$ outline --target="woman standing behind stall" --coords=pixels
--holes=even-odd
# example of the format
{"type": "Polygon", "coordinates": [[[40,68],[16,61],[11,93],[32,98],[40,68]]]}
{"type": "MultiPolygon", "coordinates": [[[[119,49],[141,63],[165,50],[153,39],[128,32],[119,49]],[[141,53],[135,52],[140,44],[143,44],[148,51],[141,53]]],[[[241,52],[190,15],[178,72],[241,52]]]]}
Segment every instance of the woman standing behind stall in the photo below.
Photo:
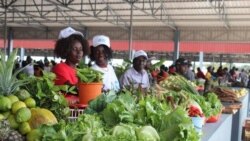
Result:
{"type": "Polygon", "coordinates": [[[104,35],[97,35],[93,37],[93,46],[91,46],[91,52],[90,59],[96,63],[90,67],[92,67],[94,69],[99,71],[103,73],[103,91],[108,91],[110,90],[119,91],[120,88],[118,79],[113,68],[109,63],[112,57],[112,51],[110,47],[110,38],[104,35]]]}
{"type": "Polygon", "coordinates": [[[58,64],[53,67],[52,72],[56,73],[56,77],[55,84],[58,85],[62,85],[66,84],[72,86],[77,84],[78,83],[78,79],[76,73],[76,67],[77,65],[83,57],[84,56],[89,54],[89,45],[87,40],[86,40],[81,32],[77,31],[70,27],[69,27],[60,31],[59,37],[56,43],[55,47],[54,52],[56,56],[61,58],[62,59],[66,59],[66,61],[58,64]]]}

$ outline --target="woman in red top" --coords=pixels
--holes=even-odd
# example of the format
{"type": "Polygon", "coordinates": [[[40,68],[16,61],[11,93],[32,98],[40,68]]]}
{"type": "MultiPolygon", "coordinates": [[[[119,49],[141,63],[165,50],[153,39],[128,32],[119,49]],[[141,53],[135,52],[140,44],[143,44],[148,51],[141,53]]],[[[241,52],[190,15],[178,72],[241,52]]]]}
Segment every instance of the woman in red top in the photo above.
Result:
{"type": "Polygon", "coordinates": [[[89,54],[89,45],[87,40],[86,40],[81,32],[77,31],[70,27],[69,27],[60,31],[59,37],[56,43],[55,47],[54,52],[56,56],[67,60],[64,62],[62,62],[53,67],[52,72],[56,73],[56,77],[55,84],[58,85],[62,85],[66,84],[71,85],[76,85],[78,81],[78,79],[76,75],[76,66],[84,56],[89,54]]]}

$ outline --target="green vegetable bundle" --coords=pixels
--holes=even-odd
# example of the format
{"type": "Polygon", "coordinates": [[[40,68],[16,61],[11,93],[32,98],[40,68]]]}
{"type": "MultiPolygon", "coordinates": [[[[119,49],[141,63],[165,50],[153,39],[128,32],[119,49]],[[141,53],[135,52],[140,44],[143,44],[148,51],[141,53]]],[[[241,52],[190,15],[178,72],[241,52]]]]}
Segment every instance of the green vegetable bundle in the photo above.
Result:
{"type": "Polygon", "coordinates": [[[199,95],[198,91],[195,89],[191,82],[184,78],[183,76],[179,75],[170,75],[166,80],[162,81],[161,81],[160,85],[164,88],[176,91],[184,90],[193,94],[199,95]]]}
{"type": "Polygon", "coordinates": [[[103,77],[102,72],[97,71],[89,67],[86,67],[82,68],[78,68],[77,71],[77,75],[80,81],[81,82],[85,83],[102,82],[103,77]]]}

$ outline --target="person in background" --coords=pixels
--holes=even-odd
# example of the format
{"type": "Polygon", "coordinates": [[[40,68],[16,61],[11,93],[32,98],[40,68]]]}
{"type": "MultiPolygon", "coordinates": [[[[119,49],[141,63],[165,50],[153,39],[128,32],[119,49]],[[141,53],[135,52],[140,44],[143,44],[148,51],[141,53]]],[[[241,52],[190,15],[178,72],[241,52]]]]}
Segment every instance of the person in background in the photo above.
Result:
{"type": "Polygon", "coordinates": [[[188,60],[187,60],[183,58],[180,58],[176,60],[175,65],[176,69],[176,73],[178,73],[178,74],[183,76],[184,78],[186,73],[187,73],[188,69],[188,60]]]}
{"type": "Polygon", "coordinates": [[[167,74],[168,69],[169,68],[165,67],[165,65],[161,65],[160,67],[160,71],[157,76],[157,83],[160,83],[158,82],[165,80],[168,76],[168,72],[167,74]]]}
{"type": "Polygon", "coordinates": [[[248,81],[248,76],[247,72],[243,69],[242,69],[240,74],[239,75],[241,82],[241,83],[243,87],[247,87],[248,81]]]}
{"type": "Polygon", "coordinates": [[[47,59],[47,61],[45,61],[44,66],[44,71],[49,72],[51,72],[51,68],[50,63],[47,59]]]}
{"type": "Polygon", "coordinates": [[[30,57],[32,56],[27,56],[26,61],[26,65],[23,67],[25,67],[23,71],[23,73],[27,75],[28,76],[34,76],[34,65],[32,64],[32,60],[34,60],[30,57]]]}
{"type": "Polygon", "coordinates": [[[56,73],[56,77],[55,84],[58,85],[65,85],[63,84],[72,85],[70,86],[75,85],[78,83],[78,79],[76,73],[76,67],[77,65],[83,57],[84,56],[89,54],[89,48],[88,41],[86,40],[81,32],[77,31],[70,27],[68,27],[60,31],[58,39],[56,42],[54,52],[56,56],[61,58],[62,59],[66,59],[66,61],[58,64],[53,67],[52,72],[56,73]]]}
{"type": "Polygon", "coordinates": [[[112,90],[116,91],[116,92],[120,90],[120,85],[112,65],[109,64],[109,62],[112,58],[112,50],[110,44],[110,38],[104,35],[97,35],[93,37],[93,46],[91,46],[91,51],[90,58],[92,62],[93,60],[95,64],[90,67],[94,69],[95,70],[97,70],[103,73],[103,91],[107,91],[112,90]]]}
{"type": "Polygon", "coordinates": [[[193,71],[191,69],[192,65],[190,61],[188,61],[188,68],[186,73],[185,74],[185,78],[191,81],[194,81],[195,79],[195,75],[193,71]]]}
{"type": "Polygon", "coordinates": [[[168,74],[173,75],[175,74],[176,70],[175,65],[170,65],[172,66],[169,66],[168,74]]]}
{"type": "Polygon", "coordinates": [[[43,76],[44,64],[42,60],[38,61],[37,61],[34,66],[34,76],[39,77],[43,76]]]}
{"type": "Polygon", "coordinates": [[[204,87],[204,93],[208,92],[211,88],[212,84],[211,85],[212,81],[212,76],[213,78],[212,73],[212,68],[210,65],[207,69],[207,71],[206,76],[205,74],[206,79],[204,87]]]}
{"type": "Polygon", "coordinates": [[[145,69],[146,70],[148,74],[149,80],[150,85],[154,85],[157,81],[158,70],[155,68],[153,68],[152,64],[152,60],[157,58],[153,57],[150,57],[152,58],[148,58],[146,62],[145,69]]]}
{"type": "Polygon", "coordinates": [[[134,52],[133,63],[133,67],[127,70],[120,79],[120,83],[122,88],[127,88],[132,87],[136,89],[140,89],[145,92],[150,86],[149,81],[148,75],[146,70],[145,69],[146,62],[148,58],[146,52],[142,50],[141,50],[134,52]]]}
{"type": "Polygon", "coordinates": [[[206,78],[204,74],[198,66],[196,76],[198,79],[204,79],[205,81],[206,78]]]}

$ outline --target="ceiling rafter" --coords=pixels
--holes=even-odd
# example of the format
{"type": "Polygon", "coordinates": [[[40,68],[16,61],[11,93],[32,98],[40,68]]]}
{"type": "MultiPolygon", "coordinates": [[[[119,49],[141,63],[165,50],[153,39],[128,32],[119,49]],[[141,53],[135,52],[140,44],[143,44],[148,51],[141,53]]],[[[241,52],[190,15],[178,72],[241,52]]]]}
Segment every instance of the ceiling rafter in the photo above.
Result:
{"type": "Polygon", "coordinates": [[[16,2],[18,0],[13,0],[9,1],[9,4],[7,0],[1,0],[0,3],[0,4],[3,8],[7,8],[16,2]]]}
{"type": "MultiPolygon", "coordinates": [[[[134,5],[137,3],[133,4],[131,3],[126,0],[122,0],[128,3],[133,6],[133,8],[137,9],[135,10],[139,10],[141,11],[147,15],[152,17],[157,20],[162,22],[163,23],[167,26],[175,30],[176,30],[176,26],[172,24],[171,23],[170,19],[171,20],[168,15],[164,15],[164,17],[160,18],[155,15],[152,13],[146,11],[146,9],[145,11],[143,6],[141,9],[141,7],[134,5]]],[[[146,0],[144,1],[143,2],[151,3],[149,2],[151,1],[146,0]]],[[[173,21],[172,23],[174,23],[173,21]]]]}
{"type": "Polygon", "coordinates": [[[224,0],[212,1],[214,0],[207,0],[207,1],[211,7],[217,14],[222,22],[223,22],[224,25],[228,30],[230,27],[228,20],[227,15],[225,11],[225,4],[224,0]]]}
{"type": "Polygon", "coordinates": [[[124,26],[124,23],[115,21],[113,20],[114,21],[103,19],[100,17],[93,15],[90,14],[85,12],[82,10],[81,11],[77,9],[75,9],[71,7],[70,8],[68,4],[67,6],[61,4],[61,3],[59,4],[51,0],[46,0],[46,1],[51,3],[55,5],[61,6],[65,8],[79,13],[85,15],[92,17],[95,17],[97,20],[107,22],[114,25],[119,26],[126,29],[128,28],[125,26],[126,24],[124,26]]]}

